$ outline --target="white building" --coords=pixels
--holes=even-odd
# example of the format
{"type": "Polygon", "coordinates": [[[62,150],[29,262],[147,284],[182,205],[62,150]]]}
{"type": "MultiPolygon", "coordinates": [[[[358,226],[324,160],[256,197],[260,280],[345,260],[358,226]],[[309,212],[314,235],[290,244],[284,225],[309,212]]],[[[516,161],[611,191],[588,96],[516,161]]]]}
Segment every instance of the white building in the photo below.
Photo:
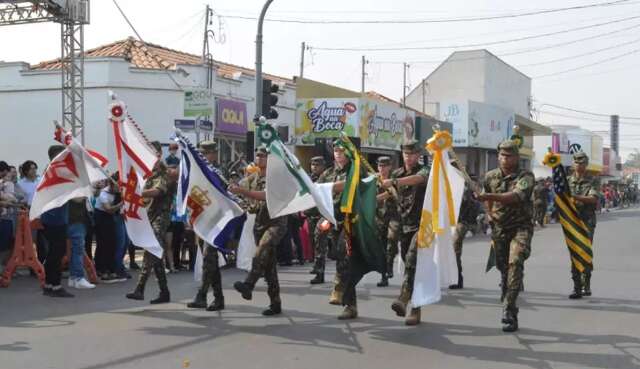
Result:
{"type": "Polygon", "coordinates": [[[553,134],[535,137],[534,144],[535,159],[532,169],[536,177],[551,177],[551,169],[543,165],[542,162],[549,148],[554,152],[559,153],[561,157],[563,166],[571,166],[573,162],[572,154],[579,151],[585,152],[589,157],[589,164],[587,170],[593,174],[601,174],[603,170],[603,157],[604,153],[603,146],[604,141],[603,137],[593,132],[578,126],[570,125],[551,125],[552,133],[553,134]]]}
{"type": "Polygon", "coordinates": [[[533,136],[550,132],[547,128],[530,120],[531,79],[486,50],[458,51],[452,54],[417,86],[405,99],[408,106],[453,124],[454,145],[458,154],[471,174],[482,174],[497,166],[497,145],[512,135],[513,125],[519,125],[524,142],[521,154],[524,167],[530,167],[530,162],[533,157],[533,136]]]}
{"type": "MultiPolygon", "coordinates": [[[[206,87],[207,69],[200,56],[185,53],[130,38],[87,51],[85,62],[85,143],[86,147],[102,152],[114,163],[115,156],[112,136],[108,122],[109,91],[115,92],[120,99],[126,102],[129,112],[151,140],[158,140],[166,144],[172,132],[175,119],[185,119],[184,112],[185,91],[206,87]]],[[[47,162],[46,152],[48,146],[54,143],[52,121],[61,119],[61,80],[59,59],[31,66],[23,62],[0,63],[0,115],[5,139],[2,144],[0,158],[12,164],[18,165],[28,159],[36,161],[42,169],[47,162]]],[[[220,160],[236,159],[238,153],[245,153],[246,131],[252,129],[251,121],[255,113],[255,75],[253,70],[215,61],[213,67],[213,94],[219,104],[231,100],[239,110],[231,115],[240,127],[229,132],[217,131],[215,135],[219,142],[220,160]]],[[[291,80],[276,76],[264,75],[281,86],[277,108],[279,112],[279,124],[290,126],[292,132],[295,115],[295,87],[291,80]]],[[[215,113],[211,120],[223,127],[215,113]]]]}

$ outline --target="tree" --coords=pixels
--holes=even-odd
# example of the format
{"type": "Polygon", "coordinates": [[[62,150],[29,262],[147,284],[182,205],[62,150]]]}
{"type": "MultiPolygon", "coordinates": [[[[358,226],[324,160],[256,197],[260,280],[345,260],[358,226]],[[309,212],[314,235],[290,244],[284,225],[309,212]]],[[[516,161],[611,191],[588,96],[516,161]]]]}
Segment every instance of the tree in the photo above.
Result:
{"type": "Polygon", "coordinates": [[[624,164],[625,167],[637,168],[640,169],[640,151],[636,148],[633,152],[628,155],[626,160],[624,164]]]}

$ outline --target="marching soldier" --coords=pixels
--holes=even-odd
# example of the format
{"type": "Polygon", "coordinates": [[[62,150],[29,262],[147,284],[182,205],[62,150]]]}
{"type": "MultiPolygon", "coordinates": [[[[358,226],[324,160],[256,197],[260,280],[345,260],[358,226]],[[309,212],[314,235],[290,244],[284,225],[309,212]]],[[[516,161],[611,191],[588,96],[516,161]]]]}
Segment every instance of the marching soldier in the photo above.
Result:
{"type": "MultiPolygon", "coordinates": [[[[392,172],[391,177],[383,182],[385,187],[393,186],[398,192],[398,215],[402,224],[398,237],[400,244],[400,254],[405,264],[405,274],[399,297],[392,303],[391,307],[400,318],[406,316],[406,309],[413,292],[417,253],[415,235],[418,230],[429,173],[429,169],[425,166],[419,164],[419,160],[421,149],[418,141],[412,141],[401,146],[404,163],[403,167],[397,169],[392,172]]],[[[410,314],[404,322],[408,325],[417,325],[420,321],[420,308],[412,308],[410,314]]],[[[397,244],[391,243],[389,255],[394,255],[397,249],[397,244]]],[[[391,234],[388,239],[393,239],[397,236],[391,234]]]]}
{"type": "Polygon", "coordinates": [[[252,261],[252,267],[244,282],[235,282],[234,287],[246,300],[252,300],[252,292],[258,280],[263,276],[267,284],[267,292],[270,299],[270,306],[261,313],[266,316],[280,315],[281,309],[280,288],[277,273],[277,247],[287,231],[287,221],[286,217],[271,218],[267,210],[265,189],[266,185],[266,173],[268,150],[263,144],[255,150],[256,164],[260,171],[254,173],[242,180],[238,186],[234,185],[229,187],[229,191],[245,197],[249,199],[248,212],[256,214],[254,237],[257,243],[256,251],[252,261]]]}
{"type": "MultiPolygon", "coordinates": [[[[217,249],[213,246],[205,243],[203,246],[202,277],[201,285],[193,301],[187,304],[187,308],[206,308],[207,311],[218,311],[224,309],[224,298],[221,281],[221,274],[219,266],[219,257],[217,249]],[[214,300],[207,308],[207,296],[210,285],[213,291],[214,300]]],[[[219,169],[217,161],[217,144],[213,141],[203,141],[199,147],[200,151],[207,160],[210,167],[219,169]]]]}
{"type": "MultiPolygon", "coordinates": [[[[388,279],[393,277],[393,261],[397,253],[398,231],[400,226],[397,209],[397,201],[391,197],[386,195],[378,195],[379,202],[377,209],[378,210],[376,219],[380,237],[383,239],[383,242],[386,246],[387,258],[386,270],[377,286],[382,287],[388,286],[388,279]],[[390,252],[394,245],[395,254],[390,252]]],[[[390,178],[392,166],[391,158],[387,156],[380,156],[377,161],[377,170],[382,181],[390,178]]],[[[379,193],[385,193],[384,189],[379,187],[379,193]]]]}
{"type": "Polygon", "coordinates": [[[518,315],[517,298],[521,289],[524,273],[524,263],[530,254],[533,231],[532,216],[533,206],[531,197],[535,181],[533,174],[529,171],[519,167],[519,143],[514,140],[505,140],[498,147],[498,157],[499,167],[485,174],[483,194],[477,195],[478,200],[488,202],[493,223],[492,242],[495,253],[495,263],[501,274],[502,300],[504,304],[502,322],[504,332],[513,332],[518,330],[518,315]]]}
{"type": "MultiPolygon", "coordinates": [[[[576,202],[576,207],[579,217],[586,224],[589,229],[590,241],[593,242],[593,237],[596,225],[596,209],[601,195],[598,191],[599,185],[598,181],[593,177],[585,173],[589,162],[588,156],[583,152],[578,152],[573,157],[574,171],[567,179],[572,196],[576,202]]],[[[591,292],[590,285],[592,270],[587,269],[582,273],[572,263],[571,272],[572,278],[574,285],[574,292],[568,297],[572,299],[578,299],[583,296],[591,296],[591,292]]]]}
{"type": "Polygon", "coordinates": [[[533,190],[534,217],[534,226],[537,224],[544,228],[544,218],[546,214],[547,206],[548,194],[548,190],[544,183],[544,180],[540,179],[537,182],[533,190]]]}
{"type": "MultiPolygon", "coordinates": [[[[341,305],[344,288],[341,277],[346,272],[347,266],[345,248],[345,241],[342,234],[343,228],[344,216],[340,210],[340,206],[341,192],[336,192],[334,186],[333,204],[334,202],[334,214],[337,222],[336,226],[325,232],[319,230],[318,237],[316,240],[316,259],[317,273],[312,283],[323,283],[328,242],[331,242],[336,251],[336,274],[334,280],[334,288],[331,294],[329,303],[333,305],[341,305]]],[[[327,183],[343,181],[346,179],[351,163],[350,159],[345,154],[345,149],[341,144],[341,140],[336,140],[333,147],[334,161],[334,165],[323,172],[318,179],[317,183],[327,183]]]]}
{"type": "MultiPolygon", "coordinates": [[[[167,167],[161,159],[162,152],[160,143],[156,141],[151,143],[157,153],[158,160],[154,166],[152,174],[148,179],[142,193],[143,198],[148,205],[147,209],[148,217],[156,238],[164,250],[166,249],[165,240],[165,235],[170,222],[170,212],[173,201],[175,195],[176,187],[174,183],[170,183],[167,173],[167,167]]],[[[143,300],[146,283],[152,270],[155,274],[160,290],[158,297],[150,301],[151,304],[165,303],[170,301],[170,293],[168,288],[163,259],[159,258],[147,251],[144,252],[142,271],[139,276],[138,283],[134,291],[126,295],[127,298],[135,300],[143,300]]]]}
{"type": "MultiPolygon", "coordinates": [[[[312,284],[317,284],[324,283],[324,256],[320,259],[319,255],[324,255],[320,248],[322,245],[320,238],[321,238],[321,232],[318,228],[318,224],[322,218],[317,208],[312,208],[305,211],[308,223],[309,234],[314,252],[315,262],[310,274],[317,274],[310,282],[312,284]]],[[[326,165],[324,157],[320,156],[311,157],[310,170],[310,177],[313,182],[317,182],[321,175],[326,170],[326,165]]]]}
{"type": "Polygon", "coordinates": [[[462,289],[464,285],[463,284],[462,263],[461,258],[464,239],[469,230],[475,230],[479,213],[479,205],[473,197],[473,191],[466,185],[463,196],[459,216],[454,235],[453,242],[454,251],[456,256],[456,261],[458,273],[458,282],[449,286],[449,289],[462,289]]]}

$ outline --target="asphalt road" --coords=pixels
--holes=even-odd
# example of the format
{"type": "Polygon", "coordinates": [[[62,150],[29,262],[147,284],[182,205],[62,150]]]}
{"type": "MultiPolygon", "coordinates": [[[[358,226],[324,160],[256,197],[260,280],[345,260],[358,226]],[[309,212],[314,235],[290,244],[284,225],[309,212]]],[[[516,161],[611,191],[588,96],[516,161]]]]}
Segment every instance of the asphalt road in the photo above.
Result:
{"type": "MultiPolygon", "coordinates": [[[[501,329],[497,272],[484,273],[488,245],[486,237],[477,237],[467,241],[464,248],[465,290],[446,293],[441,302],[423,309],[422,325],[409,328],[389,309],[401,280],[397,275],[388,288],[375,287],[379,275],[369,274],[358,288],[360,319],[344,322],[335,319],[342,309],[327,304],[331,284],[309,286],[309,266],[279,268],[284,313],[280,317],[266,318],[259,314],[268,303],[264,282],[259,282],[252,301],[244,301],[231,286],[245,275],[241,270],[224,270],[223,275],[227,308],[219,313],[189,310],[184,306],[195,294],[196,286],[190,273],[169,275],[173,302],[159,306],[125,299],[124,294],[133,287],[134,282],[99,286],[95,290],[77,291],[75,299],[53,299],[42,296],[35,280],[29,277],[16,278],[8,289],[0,289],[0,369],[39,368],[91,369],[112,368],[368,368],[564,368],[640,368],[640,267],[640,209],[631,209],[601,215],[595,237],[595,269],[592,285],[594,296],[576,301],[566,299],[571,287],[568,255],[558,224],[536,232],[533,240],[532,255],[526,264],[525,290],[520,299],[520,332],[505,335],[501,329]]],[[[152,278],[147,289],[147,299],[155,297],[157,286],[152,278]]]]}

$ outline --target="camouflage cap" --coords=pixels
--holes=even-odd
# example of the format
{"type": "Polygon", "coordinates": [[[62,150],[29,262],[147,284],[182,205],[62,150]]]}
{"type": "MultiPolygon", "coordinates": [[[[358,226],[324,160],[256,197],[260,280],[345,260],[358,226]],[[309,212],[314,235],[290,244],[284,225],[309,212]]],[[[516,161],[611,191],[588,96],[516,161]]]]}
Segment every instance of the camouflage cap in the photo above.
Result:
{"type": "Polygon", "coordinates": [[[325,160],[323,156],[315,156],[310,159],[311,164],[324,165],[325,165],[325,160]]]}
{"type": "Polygon", "coordinates": [[[344,151],[345,149],[345,144],[343,140],[339,138],[333,141],[333,149],[336,150],[344,151]]]}
{"type": "Polygon", "coordinates": [[[409,152],[413,153],[420,152],[421,148],[418,141],[416,140],[409,140],[402,144],[400,149],[404,152],[409,152]]]}
{"type": "Polygon", "coordinates": [[[502,150],[506,151],[511,152],[514,154],[519,154],[519,143],[514,140],[509,139],[501,142],[497,147],[498,151],[502,150]]]}
{"type": "Polygon", "coordinates": [[[388,156],[379,156],[377,160],[377,165],[381,165],[385,166],[387,165],[391,165],[391,158],[388,156]]]}
{"type": "Polygon", "coordinates": [[[587,166],[589,162],[589,158],[586,153],[582,152],[578,152],[573,155],[573,162],[576,164],[587,164],[587,166]]]}
{"type": "Polygon", "coordinates": [[[204,152],[202,153],[209,152],[217,152],[217,145],[215,141],[209,140],[208,140],[201,142],[199,145],[199,151],[204,152]]]}
{"type": "Polygon", "coordinates": [[[269,154],[269,150],[267,146],[263,144],[255,148],[255,153],[258,154],[258,153],[263,154],[269,154]]]}
{"type": "Polygon", "coordinates": [[[150,143],[156,151],[158,153],[162,153],[162,147],[160,142],[158,141],[153,141],[150,143]]]}

